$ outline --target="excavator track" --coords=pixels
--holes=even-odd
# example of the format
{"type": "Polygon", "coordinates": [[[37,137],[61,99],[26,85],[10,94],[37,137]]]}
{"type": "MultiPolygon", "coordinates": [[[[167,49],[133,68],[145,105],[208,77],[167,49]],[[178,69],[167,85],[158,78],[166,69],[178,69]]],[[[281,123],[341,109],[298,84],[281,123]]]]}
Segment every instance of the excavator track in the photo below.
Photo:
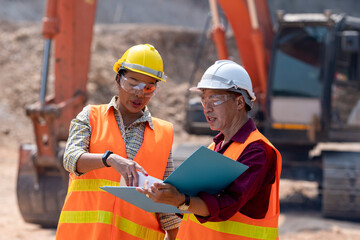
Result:
{"type": "Polygon", "coordinates": [[[342,219],[360,220],[360,152],[347,152],[325,151],[323,154],[323,190],[322,195],[323,199],[322,206],[322,212],[325,217],[337,218],[342,219]]]}

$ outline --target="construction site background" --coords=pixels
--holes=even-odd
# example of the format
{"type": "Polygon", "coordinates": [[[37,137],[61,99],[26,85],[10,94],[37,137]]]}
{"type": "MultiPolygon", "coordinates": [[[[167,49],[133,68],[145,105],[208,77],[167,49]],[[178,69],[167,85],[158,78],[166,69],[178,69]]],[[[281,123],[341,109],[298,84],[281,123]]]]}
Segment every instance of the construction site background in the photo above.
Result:
{"type": "MultiPolygon", "coordinates": [[[[195,56],[208,13],[207,0],[186,0],[182,1],[170,0],[136,0],[130,1],[98,0],[97,21],[94,33],[88,88],[89,103],[107,103],[116,90],[112,68],[113,64],[126,49],[134,44],[147,42],[155,45],[164,58],[166,72],[169,77],[168,83],[160,85],[160,90],[149,106],[153,115],[173,122],[175,127],[175,145],[185,141],[207,145],[212,137],[189,135],[183,129],[185,101],[184,95],[189,87],[189,79],[194,63],[195,56]]],[[[35,102],[39,99],[43,45],[41,30],[41,23],[46,0],[0,0],[0,121],[0,191],[2,208],[0,210],[0,239],[50,240],[55,238],[55,229],[42,229],[36,225],[24,223],[17,208],[16,185],[18,150],[20,143],[34,142],[32,124],[25,114],[24,107],[28,104],[35,102]]],[[[288,240],[307,239],[360,239],[360,223],[321,218],[317,188],[314,182],[281,180],[281,193],[280,239],[288,240]]],[[[273,13],[277,9],[283,9],[287,12],[322,12],[326,7],[335,12],[345,12],[350,15],[360,16],[360,3],[356,0],[337,1],[303,0],[299,1],[272,0],[268,2],[273,13]]],[[[194,78],[199,79],[204,70],[217,58],[215,48],[208,39],[199,70],[194,78]]],[[[236,61],[240,61],[234,42],[230,34],[229,49],[236,61]]],[[[50,67],[49,90],[54,79],[50,67]]]]}

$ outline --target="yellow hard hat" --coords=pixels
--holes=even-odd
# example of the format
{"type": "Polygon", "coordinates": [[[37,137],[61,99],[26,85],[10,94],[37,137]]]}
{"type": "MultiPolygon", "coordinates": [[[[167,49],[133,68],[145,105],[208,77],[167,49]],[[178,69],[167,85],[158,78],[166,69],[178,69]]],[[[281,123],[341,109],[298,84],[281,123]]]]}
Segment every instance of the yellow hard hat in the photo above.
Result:
{"type": "Polygon", "coordinates": [[[166,82],[167,77],[164,73],[163,68],[163,62],[161,57],[159,53],[155,48],[155,47],[149,44],[139,44],[128,49],[118,61],[114,65],[113,70],[117,73],[122,69],[126,69],[153,77],[159,80],[166,82]]]}

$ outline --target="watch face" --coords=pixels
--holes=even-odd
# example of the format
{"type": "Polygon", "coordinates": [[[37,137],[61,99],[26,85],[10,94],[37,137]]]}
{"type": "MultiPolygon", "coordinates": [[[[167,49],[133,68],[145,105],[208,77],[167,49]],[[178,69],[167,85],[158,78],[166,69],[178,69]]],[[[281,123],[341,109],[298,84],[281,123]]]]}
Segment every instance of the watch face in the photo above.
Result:
{"type": "Polygon", "coordinates": [[[179,210],[183,211],[187,211],[189,207],[188,205],[183,204],[177,208],[179,208],[179,210]]]}

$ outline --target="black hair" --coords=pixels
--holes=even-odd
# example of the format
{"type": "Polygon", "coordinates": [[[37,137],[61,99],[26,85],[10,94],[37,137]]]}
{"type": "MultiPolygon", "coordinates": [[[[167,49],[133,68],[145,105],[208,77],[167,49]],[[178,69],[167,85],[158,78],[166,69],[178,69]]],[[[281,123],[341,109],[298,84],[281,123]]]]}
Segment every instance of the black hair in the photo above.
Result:
{"type": "Polygon", "coordinates": [[[120,83],[120,77],[126,75],[124,74],[128,71],[127,70],[123,68],[124,69],[120,69],[117,74],[115,78],[115,81],[118,83],[120,83]]]}

